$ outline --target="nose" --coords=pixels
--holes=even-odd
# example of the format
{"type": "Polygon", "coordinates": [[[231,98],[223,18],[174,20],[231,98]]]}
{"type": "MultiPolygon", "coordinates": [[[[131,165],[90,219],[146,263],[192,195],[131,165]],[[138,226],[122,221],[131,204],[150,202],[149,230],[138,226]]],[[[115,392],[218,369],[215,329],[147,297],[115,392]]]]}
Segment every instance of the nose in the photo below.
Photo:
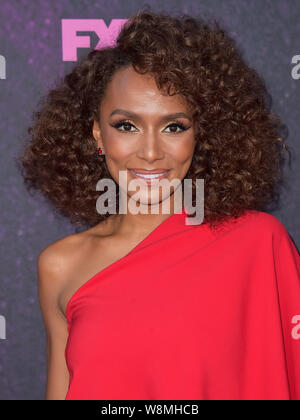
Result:
{"type": "Polygon", "coordinates": [[[139,139],[137,153],[137,157],[148,162],[152,162],[156,160],[160,160],[164,158],[164,154],[162,140],[159,136],[154,133],[145,133],[142,138],[139,139]]]}

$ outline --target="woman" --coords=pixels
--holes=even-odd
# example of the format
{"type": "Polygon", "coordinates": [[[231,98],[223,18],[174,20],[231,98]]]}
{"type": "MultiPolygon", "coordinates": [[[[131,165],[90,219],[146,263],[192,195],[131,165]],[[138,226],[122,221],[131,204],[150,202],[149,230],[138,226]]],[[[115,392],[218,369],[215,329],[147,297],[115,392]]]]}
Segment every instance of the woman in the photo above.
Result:
{"type": "Polygon", "coordinates": [[[127,21],[120,32],[115,46],[91,52],[46,97],[30,130],[31,138],[22,158],[22,172],[27,185],[41,190],[62,213],[74,223],[88,228],[60,239],[43,250],[38,258],[38,278],[39,296],[47,337],[47,399],[298,399],[300,395],[300,266],[299,255],[283,224],[265,210],[279,196],[278,187],[282,177],[281,167],[287,147],[280,134],[281,120],[268,109],[268,93],[257,73],[245,64],[233,41],[220,26],[187,16],[177,17],[142,9],[127,21]],[[155,202],[148,194],[159,191],[156,181],[141,182],[139,199],[135,200],[135,192],[126,187],[125,203],[137,202],[145,212],[122,212],[116,199],[117,212],[97,212],[96,201],[102,194],[95,188],[100,179],[113,179],[117,198],[122,192],[119,175],[122,171],[127,175],[126,184],[158,172],[168,180],[192,180],[194,205],[196,179],[204,179],[204,220],[197,224],[187,224],[188,208],[183,202],[178,211],[174,190],[167,194],[160,189],[155,202]],[[162,203],[170,199],[170,213],[162,213],[162,203]]]}

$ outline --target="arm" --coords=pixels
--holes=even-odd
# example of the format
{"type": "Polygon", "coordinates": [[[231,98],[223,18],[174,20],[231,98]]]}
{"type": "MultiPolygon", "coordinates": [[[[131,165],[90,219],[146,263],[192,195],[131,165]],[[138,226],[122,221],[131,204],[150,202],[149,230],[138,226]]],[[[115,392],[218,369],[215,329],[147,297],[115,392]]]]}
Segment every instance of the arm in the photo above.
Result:
{"type": "Polygon", "coordinates": [[[64,354],[68,336],[67,323],[63,315],[58,306],[58,298],[64,279],[61,260],[63,260],[61,254],[54,243],[43,250],[39,256],[38,261],[38,293],[41,310],[46,332],[47,379],[45,400],[64,400],[68,389],[69,381],[69,374],[66,363],[64,354]]]}

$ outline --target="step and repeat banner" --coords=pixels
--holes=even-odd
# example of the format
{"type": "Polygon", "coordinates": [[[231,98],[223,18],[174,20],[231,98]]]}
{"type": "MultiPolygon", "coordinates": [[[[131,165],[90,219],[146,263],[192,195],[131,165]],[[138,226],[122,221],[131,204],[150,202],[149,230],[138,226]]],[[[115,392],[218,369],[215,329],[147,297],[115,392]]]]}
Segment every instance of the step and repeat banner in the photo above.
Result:
{"type": "Polygon", "coordinates": [[[236,41],[248,64],[255,68],[264,80],[272,99],[272,110],[280,116],[287,129],[287,142],[291,151],[290,163],[285,167],[286,186],[282,192],[281,201],[272,212],[285,226],[298,249],[300,245],[300,169],[299,165],[300,151],[300,1],[294,0],[160,0],[144,2],[137,0],[123,1],[87,0],[0,0],[0,171],[1,175],[0,270],[0,399],[14,400],[27,399],[41,400],[45,398],[46,377],[46,347],[45,332],[39,304],[37,286],[37,258],[43,248],[62,237],[80,231],[68,219],[56,213],[42,195],[28,193],[16,165],[16,158],[21,154],[28,137],[28,130],[39,99],[50,89],[54,82],[71,70],[75,63],[90,51],[114,44],[118,32],[129,17],[145,5],[151,6],[152,10],[168,12],[175,14],[180,12],[209,19],[215,17],[236,41]]]}

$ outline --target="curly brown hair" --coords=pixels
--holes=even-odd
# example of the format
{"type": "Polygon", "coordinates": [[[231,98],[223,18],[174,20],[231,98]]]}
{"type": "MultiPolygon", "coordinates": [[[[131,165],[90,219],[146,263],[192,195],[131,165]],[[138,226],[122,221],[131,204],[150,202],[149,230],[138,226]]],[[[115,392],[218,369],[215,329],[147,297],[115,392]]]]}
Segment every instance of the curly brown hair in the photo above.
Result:
{"type": "Polygon", "coordinates": [[[283,127],[280,117],[270,111],[270,96],[261,77],[244,62],[234,40],[226,32],[215,19],[206,21],[186,15],[171,16],[164,12],[157,13],[141,9],[123,25],[114,46],[92,51],[77,63],[69,74],[56,81],[56,85],[40,101],[40,108],[33,115],[34,123],[28,130],[30,138],[20,159],[19,167],[28,190],[39,189],[73,224],[93,226],[109,216],[97,213],[96,201],[100,194],[95,188],[97,181],[103,177],[111,178],[104,159],[97,155],[97,144],[92,134],[93,120],[99,121],[99,108],[107,85],[117,70],[130,65],[138,72],[152,74],[159,90],[181,94],[192,109],[196,144],[192,161],[185,178],[192,178],[194,194],[196,178],[204,178],[204,223],[209,223],[213,226],[231,217],[236,218],[247,209],[266,211],[267,206],[279,198],[279,186],[283,181],[283,164],[288,148],[280,131],[283,127]]]}

